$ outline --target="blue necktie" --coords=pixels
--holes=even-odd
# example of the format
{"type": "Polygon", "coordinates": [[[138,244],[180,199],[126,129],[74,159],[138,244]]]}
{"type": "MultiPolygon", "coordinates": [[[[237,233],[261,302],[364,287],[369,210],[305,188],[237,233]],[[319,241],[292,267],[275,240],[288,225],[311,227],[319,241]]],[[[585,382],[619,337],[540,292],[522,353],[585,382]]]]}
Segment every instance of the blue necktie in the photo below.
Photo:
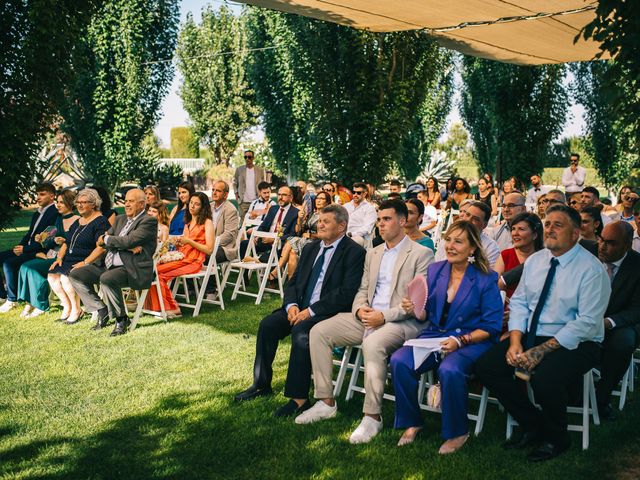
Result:
{"type": "Polygon", "coordinates": [[[559,261],[555,257],[550,260],[551,265],[546,277],[540,296],[532,317],[531,324],[526,337],[525,342],[523,347],[525,351],[533,347],[535,341],[536,333],[541,313],[549,293],[550,289],[559,261]]]}
{"type": "Polygon", "coordinates": [[[328,247],[323,247],[322,252],[316,261],[313,267],[306,286],[301,306],[302,310],[308,307],[316,285],[318,281],[323,268],[324,263],[325,255],[328,250],[333,248],[333,245],[328,247]]]}

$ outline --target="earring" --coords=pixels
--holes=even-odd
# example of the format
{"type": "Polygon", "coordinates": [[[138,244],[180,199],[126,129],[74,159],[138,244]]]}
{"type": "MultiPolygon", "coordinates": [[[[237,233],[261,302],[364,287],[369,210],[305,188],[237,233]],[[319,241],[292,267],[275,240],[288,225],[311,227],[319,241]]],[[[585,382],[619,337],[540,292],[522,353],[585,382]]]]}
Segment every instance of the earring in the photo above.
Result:
{"type": "Polygon", "coordinates": [[[468,263],[473,264],[474,264],[476,260],[475,258],[476,257],[472,255],[467,258],[468,262],[468,263]]]}

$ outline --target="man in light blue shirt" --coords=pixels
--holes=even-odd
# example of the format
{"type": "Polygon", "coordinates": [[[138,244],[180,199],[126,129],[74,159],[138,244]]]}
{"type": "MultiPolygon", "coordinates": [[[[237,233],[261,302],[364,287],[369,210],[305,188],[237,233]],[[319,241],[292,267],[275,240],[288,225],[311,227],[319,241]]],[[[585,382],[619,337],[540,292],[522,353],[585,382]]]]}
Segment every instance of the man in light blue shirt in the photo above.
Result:
{"type": "Polygon", "coordinates": [[[567,430],[566,411],[570,387],[579,382],[580,377],[599,362],[604,331],[603,317],[611,292],[609,278],[602,264],[578,243],[580,232],[580,216],[576,211],[564,205],[554,205],[547,210],[544,225],[545,248],[527,259],[521,280],[510,302],[509,337],[484,355],[476,364],[476,371],[481,380],[519,423],[524,431],[521,438],[505,443],[504,448],[522,448],[538,445],[527,457],[532,461],[542,461],[550,459],[566,451],[571,446],[567,430]],[[519,378],[529,377],[536,401],[541,407],[540,411],[529,399],[520,379],[514,377],[514,367],[519,378]]]}

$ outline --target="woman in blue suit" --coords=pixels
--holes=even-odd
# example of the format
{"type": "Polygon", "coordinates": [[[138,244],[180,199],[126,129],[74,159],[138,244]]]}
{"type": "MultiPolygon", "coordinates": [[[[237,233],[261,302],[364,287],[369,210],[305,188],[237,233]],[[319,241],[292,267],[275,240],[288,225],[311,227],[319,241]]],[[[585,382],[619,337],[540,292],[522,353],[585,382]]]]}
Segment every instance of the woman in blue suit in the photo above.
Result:
{"type": "MultiPolygon", "coordinates": [[[[441,386],[442,436],[446,440],[439,450],[440,454],[453,453],[464,445],[468,437],[467,405],[468,401],[467,379],[476,360],[498,340],[502,324],[503,306],[497,283],[497,274],[489,269],[488,262],[481,245],[480,233],[474,225],[465,221],[456,221],[445,234],[445,245],[447,260],[431,264],[427,269],[428,299],[421,320],[428,320],[427,326],[417,338],[441,338],[442,353],[432,353],[419,365],[414,365],[413,347],[402,347],[394,353],[391,359],[391,367],[396,399],[395,428],[406,428],[399,442],[399,446],[411,443],[422,428],[422,421],[417,395],[419,378],[422,373],[437,368],[441,386]]],[[[402,305],[407,313],[412,312],[414,307],[410,299],[404,299],[402,305]]]]}

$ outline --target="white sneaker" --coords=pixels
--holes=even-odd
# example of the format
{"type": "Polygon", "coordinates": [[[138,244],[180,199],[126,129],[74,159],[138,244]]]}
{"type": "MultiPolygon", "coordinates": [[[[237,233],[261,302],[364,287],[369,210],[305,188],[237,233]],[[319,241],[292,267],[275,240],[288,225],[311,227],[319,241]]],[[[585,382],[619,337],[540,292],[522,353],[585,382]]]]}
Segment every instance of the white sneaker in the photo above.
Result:
{"type": "Polygon", "coordinates": [[[32,318],[37,317],[45,313],[46,312],[37,308],[34,308],[28,316],[28,318],[32,318]]]}
{"type": "Polygon", "coordinates": [[[318,400],[313,406],[295,418],[295,424],[310,424],[321,420],[333,418],[337,415],[337,401],[332,408],[322,400],[318,400]]]}
{"type": "Polygon", "coordinates": [[[365,415],[359,425],[350,436],[349,440],[351,444],[369,443],[383,428],[383,424],[382,417],[379,422],[372,417],[365,415]]]}
{"type": "Polygon", "coordinates": [[[26,304],[23,309],[21,313],[20,312],[20,317],[24,318],[29,316],[29,315],[31,312],[32,306],[28,304],[26,304]]]}
{"type": "Polygon", "coordinates": [[[7,300],[1,307],[0,305],[0,313],[6,313],[13,309],[17,304],[16,302],[11,301],[7,300]]]}

